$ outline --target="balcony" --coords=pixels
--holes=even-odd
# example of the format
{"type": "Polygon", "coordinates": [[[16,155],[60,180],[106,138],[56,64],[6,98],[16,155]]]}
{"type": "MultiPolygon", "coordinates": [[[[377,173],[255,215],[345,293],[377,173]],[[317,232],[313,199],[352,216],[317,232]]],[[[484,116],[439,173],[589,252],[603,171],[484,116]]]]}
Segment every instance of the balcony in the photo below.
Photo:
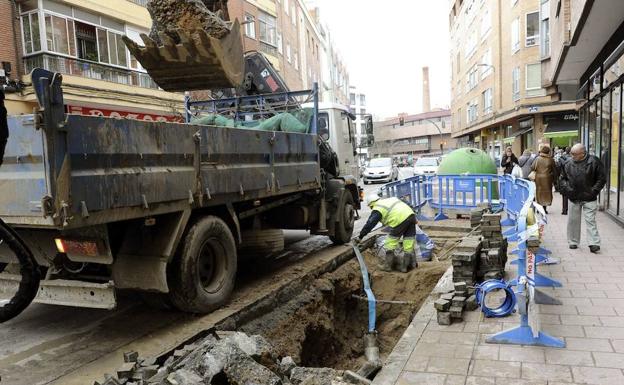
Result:
{"type": "Polygon", "coordinates": [[[112,67],[78,59],[58,56],[47,54],[41,54],[24,58],[25,69],[27,74],[33,69],[39,67],[50,71],[92,79],[145,88],[155,89],[159,88],[149,75],[145,73],[131,70],[126,70],[112,67]]]}

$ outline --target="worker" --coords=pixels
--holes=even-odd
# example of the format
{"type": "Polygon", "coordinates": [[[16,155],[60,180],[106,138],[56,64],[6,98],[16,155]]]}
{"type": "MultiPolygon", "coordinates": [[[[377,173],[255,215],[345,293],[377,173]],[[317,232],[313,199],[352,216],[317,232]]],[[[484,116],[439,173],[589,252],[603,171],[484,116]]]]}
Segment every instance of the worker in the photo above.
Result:
{"type": "Polygon", "coordinates": [[[406,272],[410,269],[418,266],[414,249],[417,221],[414,212],[411,207],[399,199],[394,197],[381,199],[376,193],[368,198],[368,205],[372,211],[366,223],[362,229],[357,240],[360,241],[380,222],[385,226],[391,227],[390,233],[385,239],[383,249],[380,256],[380,269],[386,271],[391,271],[393,268],[402,272],[406,272]],[[399,240],[403,236],[403,250],[398,250],[399,240]]]}

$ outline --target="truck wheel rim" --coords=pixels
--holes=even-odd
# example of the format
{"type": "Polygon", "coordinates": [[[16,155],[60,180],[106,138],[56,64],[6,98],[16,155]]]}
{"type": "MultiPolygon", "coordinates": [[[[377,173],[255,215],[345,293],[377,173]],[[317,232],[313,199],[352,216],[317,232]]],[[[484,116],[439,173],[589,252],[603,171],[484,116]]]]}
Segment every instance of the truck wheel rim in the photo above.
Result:
{"type": "Polygon", "coordinates": [[[223,284],[227,269],[226,258],[226,252],[218,239],[208,239],[203,244],[200,250],[199,257],[197,260],[197,269],[200,286],[208,293],[213,294],[219,291],[223,284]]]}
{"type": "Polygon", "coordinates": [[[355,213],[352,205],[350,204],[346,204],[344,210],[344,217],[346,220],[345,227],[350,230],[353,226],[355,219],[355,213]]]}

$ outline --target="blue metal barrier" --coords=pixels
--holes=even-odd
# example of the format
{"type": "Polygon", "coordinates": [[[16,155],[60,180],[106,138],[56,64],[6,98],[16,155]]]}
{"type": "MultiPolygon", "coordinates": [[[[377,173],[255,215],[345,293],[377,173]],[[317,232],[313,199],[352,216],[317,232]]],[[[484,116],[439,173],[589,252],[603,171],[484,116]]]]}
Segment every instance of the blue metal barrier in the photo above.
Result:
{"type": "Polygon", "coordinates": [[[540,247],[536,255],[526,248],[526,239],[536,228],[527,228],[527,216],[535,197],[535,186],[533,182],[508,175],[440,175],[431,177],[415,177],[385,185],[381,192],[386,196],[394,196],[405,200],[420,211],[428,202],[431,207],[438,209],[436,220],[449,218],[444,214],[444,209],[469,209],[477,207],[479,203],[493,203],[492,194],[494,183],[498,183],[499,198],[507,217],[501,224],[512,228],[504,232],[508,240],[518,242],[517,248],[512,252],[518,256],[517,262],[518,276],[507,284],[510,286],[517,286],[518,309],[521,316],[520,326],[496,334],[488,338],[486,342],[555,347],[565,347],[565,342],[540,331],[537,313],[533,308],[534,304],[561,304],[561,302],[539,291],[536,287],[543,286],[562,286],[559,282],[537,273],[537,265],[546,259],[550,251],[540,247]]]}

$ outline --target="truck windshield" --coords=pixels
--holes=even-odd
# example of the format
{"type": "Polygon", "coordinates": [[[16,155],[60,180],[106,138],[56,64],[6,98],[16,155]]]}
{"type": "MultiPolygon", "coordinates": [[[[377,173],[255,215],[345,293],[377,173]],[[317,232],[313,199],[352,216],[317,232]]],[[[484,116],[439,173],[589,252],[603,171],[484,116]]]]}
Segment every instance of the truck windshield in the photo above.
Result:
{"type": "Polygon", "coordinates": [[[374,158],[376,159],[372,159],[369,164],[369,167],[387,167],[391,166],[392,163],[390,158],[374,158]]]}
{"type": "Polygon", "coordinates": [[[419,158],[416,162],[416,166],[437,166],[438,164],[437,159],[435,158],[419,158]]]}

